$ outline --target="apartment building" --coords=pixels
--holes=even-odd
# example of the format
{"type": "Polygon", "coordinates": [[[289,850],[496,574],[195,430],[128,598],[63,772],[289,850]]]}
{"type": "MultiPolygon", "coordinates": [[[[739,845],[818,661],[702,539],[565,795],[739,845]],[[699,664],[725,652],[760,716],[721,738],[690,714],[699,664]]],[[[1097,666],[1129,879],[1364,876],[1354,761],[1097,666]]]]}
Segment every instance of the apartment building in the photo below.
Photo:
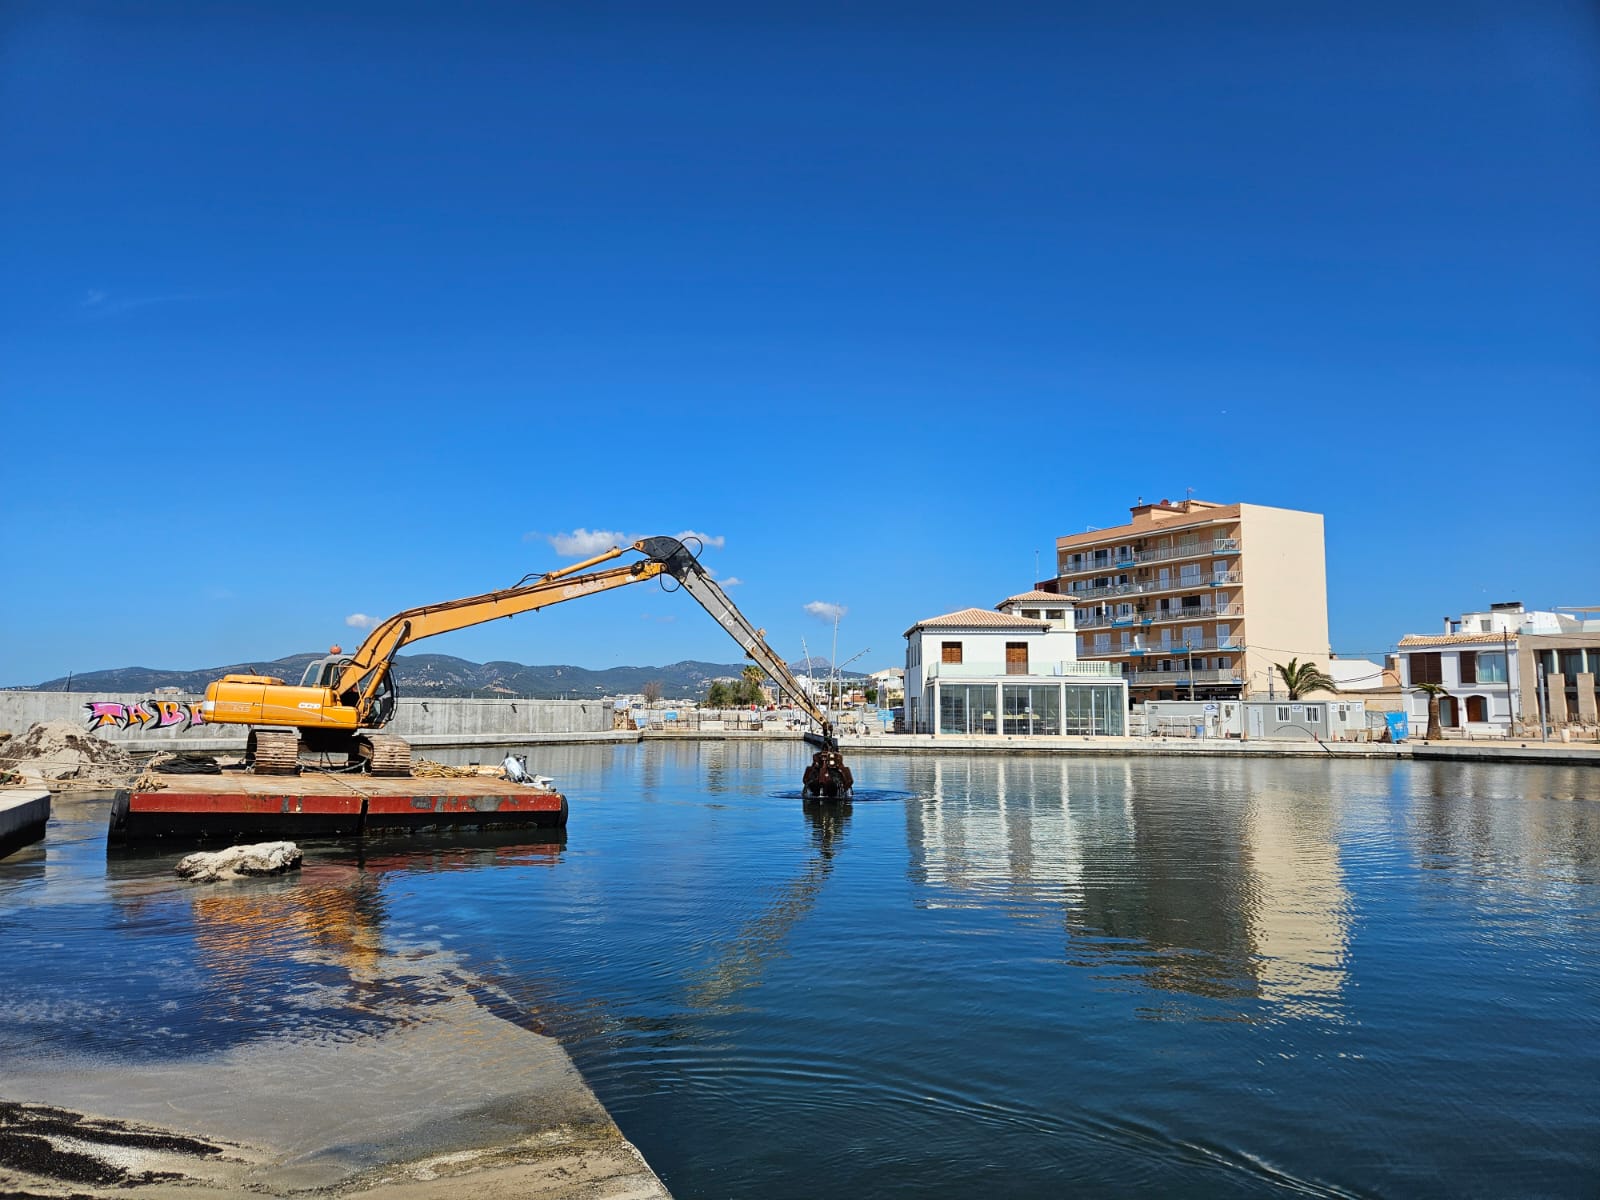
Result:
{"type": "Polygon", "coordinates": [[[1057,539],[1057,578],[1040,582],[1039,589],[1069,597],[1076,610],[1078,659],[1119,664],[1134,702],[1153,700],[1267,698],[1282,691],[1272,668],[1293,658],[1329,667],[1329,646],[1322,514],[1245,503],[1223,504],[1191,499],[1134,505],[1129,523],[1057,539]]]}

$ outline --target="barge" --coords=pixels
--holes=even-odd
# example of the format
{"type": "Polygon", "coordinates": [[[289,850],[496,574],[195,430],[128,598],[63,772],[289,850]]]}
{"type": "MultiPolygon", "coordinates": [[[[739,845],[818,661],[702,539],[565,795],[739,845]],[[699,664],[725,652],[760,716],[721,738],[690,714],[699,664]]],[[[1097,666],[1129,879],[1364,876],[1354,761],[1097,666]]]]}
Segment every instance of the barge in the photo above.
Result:
{"type": "Polygon", "coordinates": [[[489,776],[446,778],[376,777],[368,775],[303,773],[297,776],[256,775],[239,769],[215,775],[163,775],[160,789],[134,788],[117,791],[112,807],[107,842],[117,844],[166,840],[222,845],[274,839],[355,839],[387,833],[437,833],[463,830],[564,829],[569,806],[562,792],[489,776]]]}

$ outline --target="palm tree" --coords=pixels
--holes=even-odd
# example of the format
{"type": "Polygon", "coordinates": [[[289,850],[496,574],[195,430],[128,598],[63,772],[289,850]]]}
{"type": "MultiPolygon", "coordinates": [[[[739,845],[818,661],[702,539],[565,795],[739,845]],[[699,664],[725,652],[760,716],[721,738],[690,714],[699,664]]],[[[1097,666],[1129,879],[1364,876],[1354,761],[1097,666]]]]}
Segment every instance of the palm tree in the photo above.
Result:
{"type": "Polygon", "coordinates": [[[1296,658],[1291,658],[1288,664],[1275,664],[1277,669],[1287,689],[1289,700],[1296,700],[1318,691],[1336,692],[1337,684],[1311,660],[1301,665],[1296,658]]]}
{"type": "Polygon", "coordinates": [[[1425,740],[1431,741],[1442,740],[1440,698],[1447,690],[1444,685],[1437,683],[1420,683],[1413,685],[1413,690],[1420,691],[1427,695],[1427,711],[1428,721],[1425,740]]]}

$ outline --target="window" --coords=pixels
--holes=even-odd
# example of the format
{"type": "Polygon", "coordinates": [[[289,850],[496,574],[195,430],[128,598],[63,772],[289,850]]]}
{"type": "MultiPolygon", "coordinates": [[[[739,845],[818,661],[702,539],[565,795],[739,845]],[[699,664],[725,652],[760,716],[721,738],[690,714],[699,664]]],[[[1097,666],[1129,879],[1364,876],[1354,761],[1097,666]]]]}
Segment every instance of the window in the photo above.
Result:
{"type": "Polygon", "coordinates": [[[962,642],[956,641],[954,642],[943,642],[941,648],[941,662],[949,664],[959,664],[963,662],[962,647],[962,642]]]}
{"type": "Polygon", "coordinates": [[[1504,652],[1477,652],[1476,657],[1476,683],[1502,683],[1506,681],[1506,661],[1504,652]]]}
{"type": "Polygon", "coordinates": [[[1480,695],[1468,696],[1465,703],[1466,712],[1466,721],[1482,723],[1488,721],[1488,708],[1486,698],[1480,695]]]}
{"type": "Polygon", "coordinates": [[[1276,706],[1276,719],[1278,723],[1285,724],[1289,722],[1291,714],[1289,706],[1285,705],[1276,706]]]}
{"type": "Polygon", "coordinates": [[[1025,675],[1029,673],[1028,646],[1027,642],[1007,642],[1005,646],[1006,675],[1025,675]]]}
{"type": "Polygon", "coordinates": [[[1408,654],[1410,684],[1414,686],[1423,683],[1443,683],[1440,652],[1408,654]]]}
{"type": "Polygon", "coordinates": [[[1491,618],[1480,618],[1480,632],[1491,632],[1491,618]]]}
{"type": "Polygon", "coordinates": [[[1323,720],[1323,706],[1319,705],[1307,705],[1305,709],[1305,716],[1308,724],[1321,724],[1323,720]]]}
{"type": "Polygon", "coordinates": [[[1050,620],[1064,620],[1064,610],[1058,609],[1045,610],[1045,619],[1050,620]]]}
{"type": "Polygon", "coordinates": [[[1470,651],[1461,651],[1459,655],[1459,674],[1460,682],[1464,684],[1472,684],[1477,682],[1476,667],[1476,652],[1470,651]]]}
{"type": "Polygon", "coordinates": [[[1034,619],[1038,619],[1040,615],[1040,611],[1036,609],[1032,610],[1023,610],[1021,615],[1025,618],[1034,619]]]}

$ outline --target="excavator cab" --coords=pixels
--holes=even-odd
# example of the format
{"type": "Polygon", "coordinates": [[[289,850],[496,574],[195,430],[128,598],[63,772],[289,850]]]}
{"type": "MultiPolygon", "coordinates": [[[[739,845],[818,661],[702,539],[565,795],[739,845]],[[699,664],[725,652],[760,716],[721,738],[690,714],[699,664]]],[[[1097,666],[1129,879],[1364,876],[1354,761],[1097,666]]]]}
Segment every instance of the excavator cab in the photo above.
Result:
{"type": "Polygon", "coordinates": [[[349,655],[331,654],[324,657],[312,660],[305,669],[300,683],[301,687],[332,687],[337,680],[342,669],[352,661],[349,655]]]}

